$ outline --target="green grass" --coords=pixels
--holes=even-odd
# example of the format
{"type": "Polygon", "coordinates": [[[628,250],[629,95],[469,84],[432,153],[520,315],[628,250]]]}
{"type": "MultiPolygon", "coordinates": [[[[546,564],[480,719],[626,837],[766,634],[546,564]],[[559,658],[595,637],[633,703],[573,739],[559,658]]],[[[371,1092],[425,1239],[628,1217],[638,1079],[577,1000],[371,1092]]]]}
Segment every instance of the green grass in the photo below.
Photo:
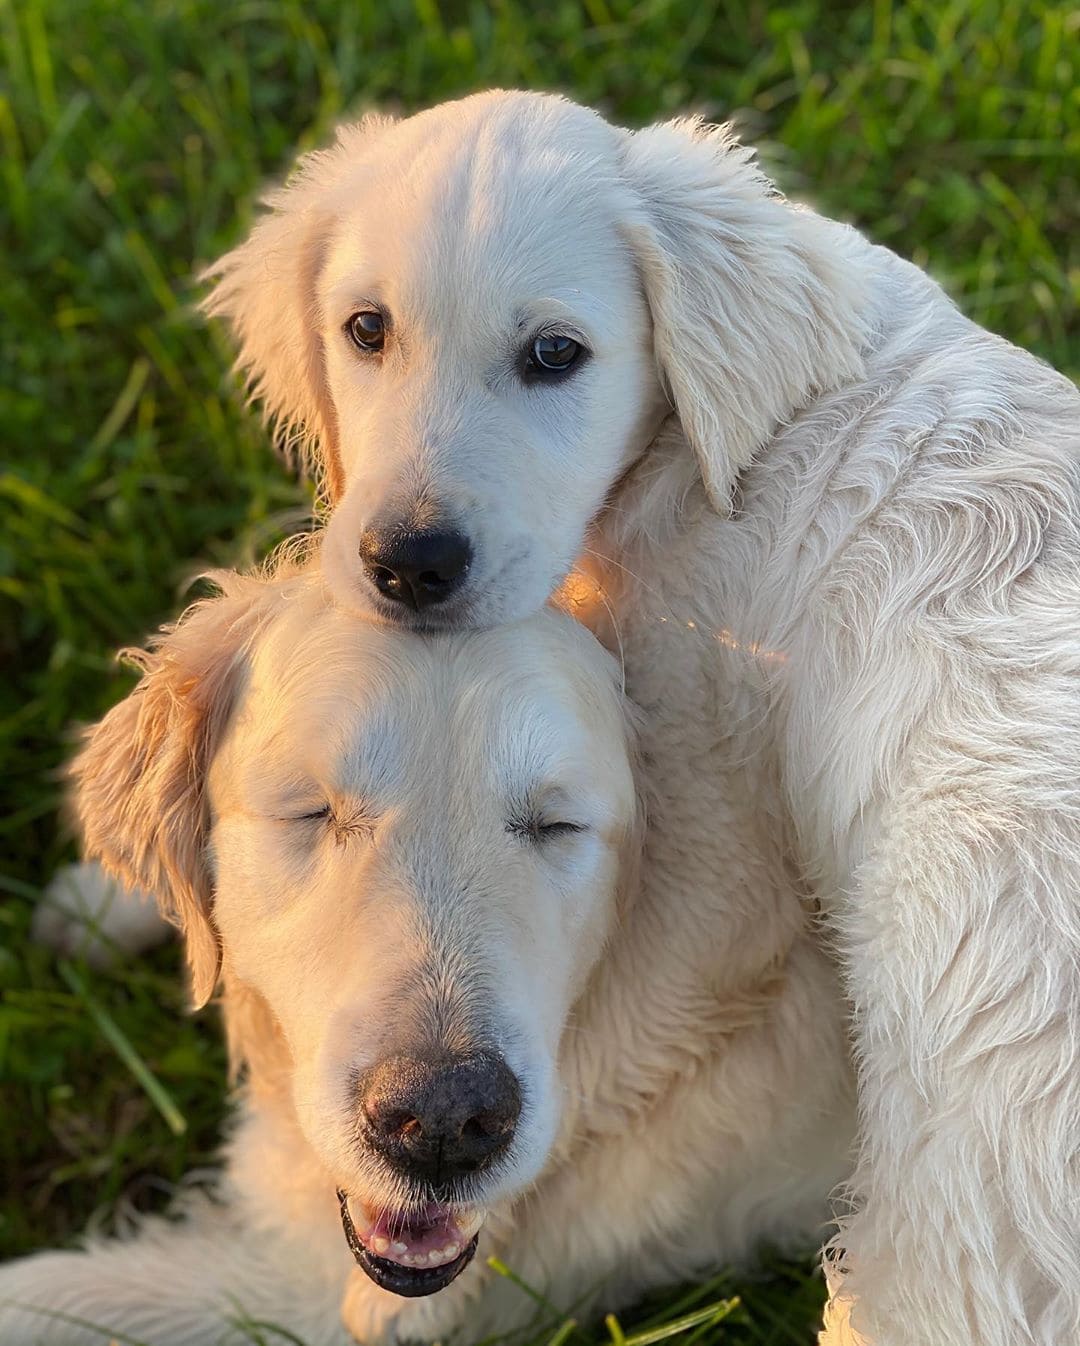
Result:
{"type": "MultiPolygon", "coordinates": [[[[738,119],[791,194],[805,194],[936,273],[972,316],[1077,375],[1080,280],[1080,17],[1071,5],[1031,1],[882,0],[552,0],[546,5],[425,0],[0,0],[0,419],[4,443],[0,480],[0,855],[0,1095],[0,1254],[66,1241],[95,1213],[107,1222],[118,1206],[159,1207],[166,1183],[212,1158],[221,1114],[222,1052],[214,1016],[184,1017],[174,948],[108,975],[64,971],[25,937],[37,889],[73,848],[56,810],[70,725],[96,716],[130,685],[110,654],[177,609],[186,577],[204,563],[252,559],[305,517],[310,497],[270,455],[260,426],[237,406],[222,338],[191,317],[192,274],[244,230],[255,189],[345,113],[375,104],[404,110],[492,83],[564,89],[633,124],[691,108],[738,119]],[[146,1092],[146,1071],[183,1120],[183,1128],[146,1092]]],[[[703,1341],[808,1344],[821,1288],[807,1269],[785,1267],[760,1282],[719,1282],[714,1295],[742,1294],[743,1305],[722,1324],[695,1329],[703,1341]]],[[[696,1305],[670,1299],[649,1312],[669,1318],[696,1305]]]]}

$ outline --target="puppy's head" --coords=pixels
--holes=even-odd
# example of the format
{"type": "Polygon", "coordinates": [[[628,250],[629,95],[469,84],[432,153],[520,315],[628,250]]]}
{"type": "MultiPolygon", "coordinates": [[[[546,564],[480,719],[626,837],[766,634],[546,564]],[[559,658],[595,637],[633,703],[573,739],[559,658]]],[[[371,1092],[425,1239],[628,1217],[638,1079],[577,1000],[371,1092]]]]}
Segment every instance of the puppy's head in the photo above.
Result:
{"type": "Polygon", "coordinates": [[[338,591],[388,620],[425,630],[496,624],[538,608],[572,564],[598,511],[674,405],[713,502],[726,509],[734,481],[763,441],[815,393],[851,377],[864,331],[857,310],[859,281],[839,229],[822,236],[822,221],[781,201],[729,132],[686,121],[629,134],[561,98],[495,92],[437,108],[401,122],[370,121],[342,132],[334,149],[308,157],[248,240],[212,269],[218,280],[207,309],[232,321],[252,384],[286,432],[316,445],[336,507],[327,538],[327,574],[338,591]]]}
{"type": "Polygon", "coordinates": [[[558,1051],[565,1024],[609,932],[635,810],[623,708],[609,658],[575,622],[551,611],[502,629],[431,638],[386,629],[335,608],[317,575],[272,582],[226,580],[226,595],[199,607],[146,658],[143,684],[93,731],[76,767],[89,851],[176,906],[187,935],[198,1000],[209,994],[222,959],[230,982],[263,999],[284,1037],[298,1122],[341,1190],[346,1231],[357,1260],[380,1284],[401,1294],[428,1294],[449,1282],[470,1258],[484,1208],[533,1180],[545,1162],[560,1115],[558,1051]]]}

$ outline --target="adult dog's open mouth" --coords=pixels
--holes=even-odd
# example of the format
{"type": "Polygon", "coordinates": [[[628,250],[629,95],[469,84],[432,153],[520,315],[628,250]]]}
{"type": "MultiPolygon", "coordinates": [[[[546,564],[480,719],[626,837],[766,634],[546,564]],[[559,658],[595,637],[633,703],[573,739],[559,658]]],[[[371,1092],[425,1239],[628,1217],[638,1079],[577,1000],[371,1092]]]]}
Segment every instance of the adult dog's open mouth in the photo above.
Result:
{"type": "Polygon", "coordinates": [[[373,1218],[364,1213],[361,1203],[355,1204],[359,1219],[354,1221],[348,1194],[338,1188],[341,1217],[348,1245],[357,1263],[374,1282],[382,1288],[403,1297],[418,1297],[435,1293],[450,1284],[471,1261],[477,1246],[479,1229],[487,1213],[482,1209],[467,1209],[431,1204],[418,1213],[407,1215],[394,1211],[384,1212],[373,1218]]]}

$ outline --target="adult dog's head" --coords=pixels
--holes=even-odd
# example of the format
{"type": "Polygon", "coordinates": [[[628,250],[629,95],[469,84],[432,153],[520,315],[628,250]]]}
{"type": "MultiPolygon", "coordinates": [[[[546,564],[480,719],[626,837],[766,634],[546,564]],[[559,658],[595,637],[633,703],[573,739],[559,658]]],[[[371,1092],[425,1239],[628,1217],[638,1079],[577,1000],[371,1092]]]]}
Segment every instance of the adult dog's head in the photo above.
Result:
{"type": "Polygon", "coordinates": [[[317,571],[271,581],[223,576],[224,596],[200,604],[143,659],[139,687],[93,728],[74,768],[88,851],[126,879],[159,894],[185,932],[197,1003],[210,997],[223,964],[228,989],[263,1001],[278,1027],[298,1124],[341,1190],[346,1232],[357,1260],[378,1283],[400,1294],[428,1294],[448,1283],[470,1258],[483,1208],[534,1180],[547,1159],[561,1110],[557,1057],[564,1025],[610,930],[635,809],[623,706],[611,660],[576,622],[549,610],[514,626],[428,638],[390,630],[334,607],[317,571]]]}
{"type": "Polygon", "coordinates": [[[864,329],[843,231],[781,200],[729,132],[688,120],[629,133],[557,96],[489,92],[399,121],[373,118],[341,130],[333,148],[307,156],[247,240],[210,270],[218,280],[206,308],[232,322],[249,382],[287,439],[314,447],[335,506],[327,540],[326,573],[337,591],[386,619],[423,630],[492,625],[536,610],[573,564],[590,525],[623,474],[645,453],[662,420],[674,406],[713,502],[724,509],[736,477],[780,421],[857,370],[864,329]]]}

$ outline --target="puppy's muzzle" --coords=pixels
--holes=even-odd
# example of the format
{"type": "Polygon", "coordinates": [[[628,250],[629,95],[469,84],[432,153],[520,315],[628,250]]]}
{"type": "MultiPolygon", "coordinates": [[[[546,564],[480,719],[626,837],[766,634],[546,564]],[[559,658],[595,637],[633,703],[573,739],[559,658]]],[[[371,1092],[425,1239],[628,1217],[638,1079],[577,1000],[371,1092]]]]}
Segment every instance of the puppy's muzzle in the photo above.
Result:
{"type": "Polygon", "coordinates": [[[381,596],[416,611],[446,601],[461,587],[472,559],[472,550],[468,537],[455,530],[400,531],[370,528],[360,537],[359,552],[366,576],[381,596]]]}
{"type": "Polygon", "coordinates": [[[521,1092],[518,1080],[501,1057],[493,1053],[479,1053],[467,1056],[442,1056],[425,1058],[397,1054],[372,1067],[359,1078],[362,1139],[399,1174],[431,1190],[439,1190],[456,1180],[479,1172],[503,1155],[512,1141],[521,1109],[521,1092]]]}

